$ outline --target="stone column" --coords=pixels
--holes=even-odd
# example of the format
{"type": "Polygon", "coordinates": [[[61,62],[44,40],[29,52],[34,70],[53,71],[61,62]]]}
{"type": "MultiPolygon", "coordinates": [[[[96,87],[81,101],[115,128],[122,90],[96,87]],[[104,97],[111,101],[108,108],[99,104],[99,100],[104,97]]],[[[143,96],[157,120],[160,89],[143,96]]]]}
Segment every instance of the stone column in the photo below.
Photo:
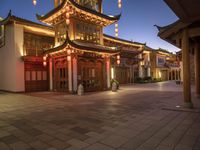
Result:
{"type": "Polygon", "coordinates": [[[73,91],[76,92],[77,92],[78,85],[77,72],[77,59],[75,56],[72,61],[73,63],[73,91]]]}
{"type": "Polygon", "coordinates": [[[147,77],[151,77],[151,73],[150,64],[150,52],[146,55],[148,55],[148,60],[147,58],[148,64],[147,73],[147,77]]]}
{"type": "Polygon", "coordinates": [[[190,75],[190,62],[189,43],[188,30],[186,29],[183,30],[182,41],[182,52],[183,68],[183,88],[184,102],[184,106],[188,108],[192,108],[193,106],[191,99],[191,92],[190,75]]]}
{"type": "Polygon", "coordinates": [[[106,72],[107,76],[106,74],[107,78],[107,87],[108,89],[112,86],[110,85],[111,79],[111,70],[110,57],[107,57],[106,60],[106,72]]]}
{"type": "Polygon", "coordinates": [[[49,61],[49,90],[52,91],[53,91],[53,71],[52,58],[50,58],[49,61]]]}
{"type": "Polygon", "coordinates": [[[72,89],[73,91],[72,86],[72,60],[68,60],[68,88],[70,93],[72,93],[72,89]]]}
{"type": "Polygon", "coordinates": [[[196,43],[195,46],[195,80],[196,94],[199,99],[200,97],[200,48],[199,43],[196,43]]]}
{"type": "MultiPolygon", "coordinates": [[[[142,61],[139,63],[139,77],[142,78],[143,78],[143,74],[142,61]]],[[[142,59],[142,54],[141,55],[140,53],[139,58],[142,59]]]]}

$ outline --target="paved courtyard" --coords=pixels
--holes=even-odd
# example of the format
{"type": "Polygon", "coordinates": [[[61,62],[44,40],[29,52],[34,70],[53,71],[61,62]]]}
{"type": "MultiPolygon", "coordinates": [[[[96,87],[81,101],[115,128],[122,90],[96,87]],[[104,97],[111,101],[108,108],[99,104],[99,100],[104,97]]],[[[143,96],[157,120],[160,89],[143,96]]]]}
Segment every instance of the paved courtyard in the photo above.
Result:
{"type": "Polygon", "coordinates": [[[52,93],[48,92],[38,93],[22,94],[0,93],[0,150],[77,150],[81,149],[88,150],[200,150],[200,99],[193,97],[194,104],[196,108],[193,111],[181,108],[182,100],[181,86],[177,85],[173,82],[165,82],[163,83],[149,84],[122,86],[116,94],[109,91],[96,93],[89,93],[83,96],[69,95],[61,93],[52,93]]]}

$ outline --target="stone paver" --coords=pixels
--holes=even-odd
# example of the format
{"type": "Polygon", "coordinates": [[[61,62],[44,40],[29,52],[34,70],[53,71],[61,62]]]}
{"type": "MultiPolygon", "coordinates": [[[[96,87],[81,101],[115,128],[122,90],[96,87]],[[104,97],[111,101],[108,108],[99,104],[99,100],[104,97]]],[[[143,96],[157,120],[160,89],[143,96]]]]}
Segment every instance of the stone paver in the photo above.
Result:
{"type": "Polygon", "coordinates": [[[93,93],[88,93],[83,96],[70,95],[63,93],[44,92],[24,94],[15,94],[2,92],[0,95],[0,150],[77,150],[81,149],[88,150],[191,150],[200,150],[200,100],[193,96],[193,100],[195,108],[194,110],[180,109],[175,106],[182,106],[182,87],[172,82],[164,82],[162,83],[122,86],[118,92],[114,93],[109,91],[93,93]]]}

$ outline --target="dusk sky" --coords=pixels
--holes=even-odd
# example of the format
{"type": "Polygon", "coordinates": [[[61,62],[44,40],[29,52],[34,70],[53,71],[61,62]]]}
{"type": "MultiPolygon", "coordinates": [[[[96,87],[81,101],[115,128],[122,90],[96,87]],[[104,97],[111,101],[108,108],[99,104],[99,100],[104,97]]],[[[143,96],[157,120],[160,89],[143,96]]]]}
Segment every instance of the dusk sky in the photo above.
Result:
{"type": "MultiPolygon", "coordinates": [[[[147,42],[147,45],[153,48],[161,48],[166,49],[170,51],[178,51],[178,49],[170,44],[157,37],[158,30],[154,27],[155,24],[163,26],[170,24],[178,19],[174,13],[170,9],[163,0],[122,0],[123,4],[122,10],[117,7],[117,0],[103,0],[104,7],[104,13],[110,15],[114,15],[118,14],[122,11],[122,16],[119,22],[119,37],[125,39],[143,43],[147,42]]],[[[34,21],[38,22],[35,16],[36,13],[41,14],[45,14],[53,8],[53,0],[38,0],[37,6],[33,6],[32,0],[0,0],[0,16],[5,17],[11,8],[13,15],[34,21]]],[[[104,30],[104,33],[114,36],[114,25],[111,25],[104,30]]]]}

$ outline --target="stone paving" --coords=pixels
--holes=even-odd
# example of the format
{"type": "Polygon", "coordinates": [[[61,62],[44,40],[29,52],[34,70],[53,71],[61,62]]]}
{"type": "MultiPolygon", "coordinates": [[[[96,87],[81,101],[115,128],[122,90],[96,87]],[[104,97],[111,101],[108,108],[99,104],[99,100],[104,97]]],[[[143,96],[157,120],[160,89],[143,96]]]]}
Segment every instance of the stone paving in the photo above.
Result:
{"type": "Polygon", "coordinates": [[[200,150],[200,100],[194,97],[193,98],[196,109],[192,110],[176,108],[177,105],[181,106],[182,101],[181,86],[177,85],[173,82],[167,82],[163,83],[149,84],[122,86],[118,92],[114,93],[109,91],[96,93],[89,93],[83,96],[69,95],[62,93],[52,93],[48,92],[24,94],[15,94],[0,92],[0,150],[78,150],[82,149],[87,150],[200,150]]]}

